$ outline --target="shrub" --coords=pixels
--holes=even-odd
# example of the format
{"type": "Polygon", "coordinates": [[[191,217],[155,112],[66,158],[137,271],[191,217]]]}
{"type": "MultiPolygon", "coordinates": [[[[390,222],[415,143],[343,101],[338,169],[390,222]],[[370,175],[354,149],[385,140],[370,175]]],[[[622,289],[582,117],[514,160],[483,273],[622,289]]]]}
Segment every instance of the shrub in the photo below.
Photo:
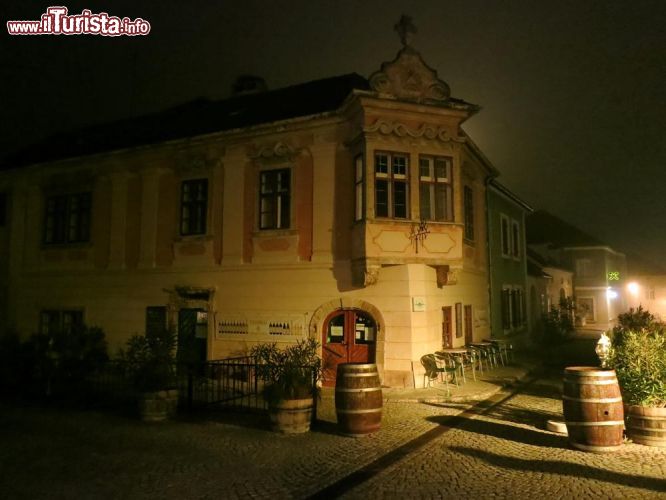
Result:
{"type": "Polygon", "coordinates": [[[613,338],[610,355],[610,365],[615,369],[625,404],[658,407],[666,407],[666,334],[660,324],[654,324],[640,330],[623,330],[619,336],[613,338]]]}
{"type": "Polygon", "coordinates": [[[548,344],[555,345],[564,342],[571,334],[574,330],[573,313],[575,306],[571,297],[560,301],[560,307],[552,307],[551,311],[543,315],[544,339],[548,344]]]}
{"type": "Polygon", "coordinates": [[[176,343],[176,336],[172,330],[165,329],[157,332],[149,332],[144,335],[135,334],[128,339],[125,350],[120,350],[119,357],[125,364],[128,374],[133,385],[139,392],[150,392],[173,388],[176,384],[174,351],[176,343]]]}
{"type": "Polygon", "coordinates": [[[319,346],[315,339],[308,338],[282,349],[278,348],[277,343],[259,344],[252,347],[250,354],[256,358],[258,377],[265,382],[265,395],[270,404],[285,399],[303,399],[312,395],[314,389],[313,384],[321,378],[321,359],[318,352],[319,346]]]}

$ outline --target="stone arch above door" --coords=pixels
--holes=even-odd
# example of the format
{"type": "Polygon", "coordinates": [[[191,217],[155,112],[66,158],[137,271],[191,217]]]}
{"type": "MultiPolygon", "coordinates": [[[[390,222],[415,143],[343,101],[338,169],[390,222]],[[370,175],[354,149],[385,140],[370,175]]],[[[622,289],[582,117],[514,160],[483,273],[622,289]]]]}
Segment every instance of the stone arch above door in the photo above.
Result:
{"type": "Polygon", "coordinates": [[[371,315],[377,324],[377,337],[383,339],[384,326],[385,326],[383,316],[377,307],[367,301],[359,299],[341,299],[332,300],[323,304],[316,309],[310,320],[308,330],[311,337],[317,338],[323,327],[324,320],[333,312],[342,309],[359,309],[371,315]]]}

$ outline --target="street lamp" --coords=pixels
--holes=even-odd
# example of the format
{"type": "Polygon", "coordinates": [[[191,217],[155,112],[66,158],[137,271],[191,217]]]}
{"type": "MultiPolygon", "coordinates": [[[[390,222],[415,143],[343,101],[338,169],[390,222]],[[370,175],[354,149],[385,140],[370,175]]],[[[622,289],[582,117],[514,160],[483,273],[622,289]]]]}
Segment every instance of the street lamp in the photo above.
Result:
{"type": "Polygon", "coordinates": [[[610,353],[610,347],[611,343],[610,339],[606,334],[606,332],[602,332],[600,337],[595,348],[595,351],[601,362],[601,368],[607,368],[607,364],[610,353]]]}

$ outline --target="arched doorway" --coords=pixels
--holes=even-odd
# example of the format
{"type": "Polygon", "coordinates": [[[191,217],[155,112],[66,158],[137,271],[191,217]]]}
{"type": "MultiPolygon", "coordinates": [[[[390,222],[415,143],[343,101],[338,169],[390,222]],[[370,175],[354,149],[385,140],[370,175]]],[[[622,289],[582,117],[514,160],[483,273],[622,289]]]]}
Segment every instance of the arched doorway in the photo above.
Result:
{"type": "Polygon", "coordinates": [[[366,312],[355,309],[340,309],[330,314],[323,323],[322,342],[323,386],[335,386],[337,364],[350,362],[367,363],[375,363],[377,328],[377,324],[371,315],[366,312]]]}

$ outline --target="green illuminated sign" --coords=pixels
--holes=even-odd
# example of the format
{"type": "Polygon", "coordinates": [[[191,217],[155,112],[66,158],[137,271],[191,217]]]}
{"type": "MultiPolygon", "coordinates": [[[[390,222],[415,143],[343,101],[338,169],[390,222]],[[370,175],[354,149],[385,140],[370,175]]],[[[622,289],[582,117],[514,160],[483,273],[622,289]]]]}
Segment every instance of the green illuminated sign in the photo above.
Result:
{"type": "Polygon", "coordinates": [[[619,281],[620,279],[620,272],[618,271],[608,272],[608,281],[619,281]]]}

